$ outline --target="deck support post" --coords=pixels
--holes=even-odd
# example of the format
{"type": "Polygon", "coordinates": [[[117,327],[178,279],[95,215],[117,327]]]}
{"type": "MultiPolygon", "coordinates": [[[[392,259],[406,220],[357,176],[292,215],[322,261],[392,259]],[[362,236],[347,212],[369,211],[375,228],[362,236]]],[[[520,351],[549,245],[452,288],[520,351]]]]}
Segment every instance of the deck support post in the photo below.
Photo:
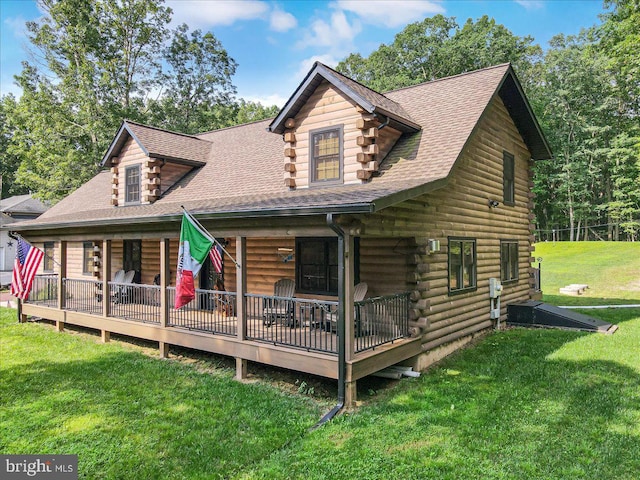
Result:
{"type": "Polygon", "coordinates": [[[101,339],[102,343],[108,343],[110,340],[110,331],[105,330],[101,330],[101,339]]]}
{"type": "Polygon", "coordinates": [[[247,378],[247,371],[248,361],[245,359],[241,359],[243,358],[236,357],[236,372],[235,379],[238,380],[242,380],[247,378]]]}
{"type": "MultiPolygon", "coordinates": [[[[162,328],[166,328],[169,320],[169,306],[168,289],[170,278],[170,272],[169,268],[170,262],[170,241],[167,237],[160,240],[160,325],[162,328]]],[[[160,358],[167,358],[169,354],[169,344],[160,340],[159,345],[160,358]]]]}
{"type": "Polygon", "coordinates": [[[160,240],[160,324],[164,329],[167,325],[169,317],[169,300],[167,287],[169,286],[170,274],[169,266],[170,264],[170,241],[167,237],[160,240]]]}
{"type": "Polygon", "coordinates": [[[65,307],[65,287],[64,280],[67,274],[67,242],[61,239],[60,244],[60,259],[59,264],[58,287],[58,297],[57,301],[59,310],[63,310],[65,307]]]}
{"type": "Polygon", "coordinates": [[[236,258],[237,262],[236,273],[236,306],[237,328],[237,336],[240,341],[244,341],[246,338],[247,324],[247,317],[245,309],[245,297],[247,281],[246,280],[246,237],[238,236],[236,239],[236,258]]]}
{"type": "MultiPolygon", "coordinates": [[[[109,288],[109,280],[111,277],[111,254],[112,240],[103,240],[102,245],[102,316],[107,317],[110,315],[111,299],[109,288]]],[[[103,335],[103,342],[104,340],[104,333],[103,335]]]]}
{"type": "Polygon", "coordinates": [[[347,381],[345,384],[345,406],[349,408],[355,406],[357,399],[357,383],[354,379],[354,381],[347,381]]]}

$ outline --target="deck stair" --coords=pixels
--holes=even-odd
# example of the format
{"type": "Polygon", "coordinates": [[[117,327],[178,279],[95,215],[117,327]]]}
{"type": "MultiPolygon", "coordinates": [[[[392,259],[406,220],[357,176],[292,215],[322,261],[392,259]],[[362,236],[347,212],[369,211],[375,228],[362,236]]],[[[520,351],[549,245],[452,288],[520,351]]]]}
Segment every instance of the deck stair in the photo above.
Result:
{"type": "Polygon", "coordinates": [[[574,296],[582,295],[585,291],[585,290],[589,288],[587,284],[571,284],[567,286],[560,288],[559,291],[562,294],[574,296]]]}

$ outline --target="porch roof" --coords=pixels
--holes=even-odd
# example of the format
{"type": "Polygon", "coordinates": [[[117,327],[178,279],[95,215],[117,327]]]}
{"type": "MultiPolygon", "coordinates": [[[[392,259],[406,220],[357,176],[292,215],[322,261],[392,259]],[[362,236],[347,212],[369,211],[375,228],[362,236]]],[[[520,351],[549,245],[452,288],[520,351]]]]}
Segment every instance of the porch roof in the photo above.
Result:
{"type": "MultiPolygon", "coordinates": [[[[505,64],[386,93],[385,97],[401,106],[407,114],[422,127],[421,131],[404,133],[381,163],[379,175],[367,183],[305,188],[291,190],[283,183],[283,143],[281,137],[267,131],[271,119],[203,133],[189,139],[190,143],[199,138],[210,150],[203,165],[194,169],[169,189],[153,204],[110,207],[110,173],[102,172],[35,220],[15,224],[16,231],[29,231],[70,226],[161,223],[181,215],[181,205],[202,218],[220,218],[306,215],[332,213],[370,213],[445,186],[453,168],[492,100],[499,96],[505,103],[535,159],[551,158],[551,153],[510,65],[505,64]]],[[[160,130],[154,128],[154,135],[163,135],[160,130]]]]}

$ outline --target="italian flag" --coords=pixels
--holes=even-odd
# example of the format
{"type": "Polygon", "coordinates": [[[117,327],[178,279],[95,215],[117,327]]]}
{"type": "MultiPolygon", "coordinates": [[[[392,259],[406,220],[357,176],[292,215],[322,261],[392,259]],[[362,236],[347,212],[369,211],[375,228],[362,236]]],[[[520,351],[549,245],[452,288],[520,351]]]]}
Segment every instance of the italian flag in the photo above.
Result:
{"type": "Polygon", "coordinates": [[[187,212],[184,212],[182,220],[178,261],[175,304],[175,309],[178,309],[185,305],[195,298],[195,290],[194,277],[196,277],[212,247],[214,240],[187,212]]]}

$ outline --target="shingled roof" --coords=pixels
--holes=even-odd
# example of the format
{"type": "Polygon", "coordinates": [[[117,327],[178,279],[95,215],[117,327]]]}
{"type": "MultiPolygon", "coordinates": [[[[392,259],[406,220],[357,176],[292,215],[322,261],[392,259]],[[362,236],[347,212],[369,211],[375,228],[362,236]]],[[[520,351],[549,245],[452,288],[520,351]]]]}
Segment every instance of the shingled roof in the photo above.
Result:
{"type": "Polygon", "coordinates": [[[46,211],[49,208],[42,202],[34,198],[29,193],[24,195],[19,195],[6,198],[0,200],[0,212],[12,215],[38,215],[46,211]]]}
{"type": "Polygon", "coordinates": [[[368,112],[381,114],[388,117],[392,121],[390,125],[399,130],[411,132],[419,130],[420,126],[399,103],[343,75],[320,62],[316,62],[303,81],[269,126],[269,131],[276,133],[284,133],[284,124],[287,118],[295,116],[322,81],[326,80],[342,93],[368,112]]]}
{"type": "Polygon", "coordinates": [[[118,153],[127,139],[131,137],[135,140],[146,155],[153,157],[196,166],[204,164],[209,157],[210,144],[198,137],[165,130],[140,124],[129,120],[124,120],[119,130],[102,160],[102,165],[109,165],[110,159],[118,153]]]}
{"type": "Polygon", "coordinates": [[[492,100],[498,95],[502,98],[536,159],[550,158],[551,154],[510,66],[505,64],[386,93],[384,98],[402,108],[405,115],[420,126],[422,130],[405,132],[383,161],[379,176],[366,183],[289,190],[282,181],[283,145],[281,137],[267,131],[276,122],[267,120],[213,131],[194,136],[185,136],[127,122],[122,127],[153,144],[164,144],[172,139],[186,137],[190,145],[202,145],[207,157],[201,168],[195,168],[152,204],[110,208],[110,176],[108,172],[101,173],[67,197],[39,218],[15,227],[26,230],[76,225],[106,225],[163,222],[181,216],[181,205],[204,218],[219,218],[336,213],[362,213],[373,212],[445,185],[452,169],[492,100]]]}

